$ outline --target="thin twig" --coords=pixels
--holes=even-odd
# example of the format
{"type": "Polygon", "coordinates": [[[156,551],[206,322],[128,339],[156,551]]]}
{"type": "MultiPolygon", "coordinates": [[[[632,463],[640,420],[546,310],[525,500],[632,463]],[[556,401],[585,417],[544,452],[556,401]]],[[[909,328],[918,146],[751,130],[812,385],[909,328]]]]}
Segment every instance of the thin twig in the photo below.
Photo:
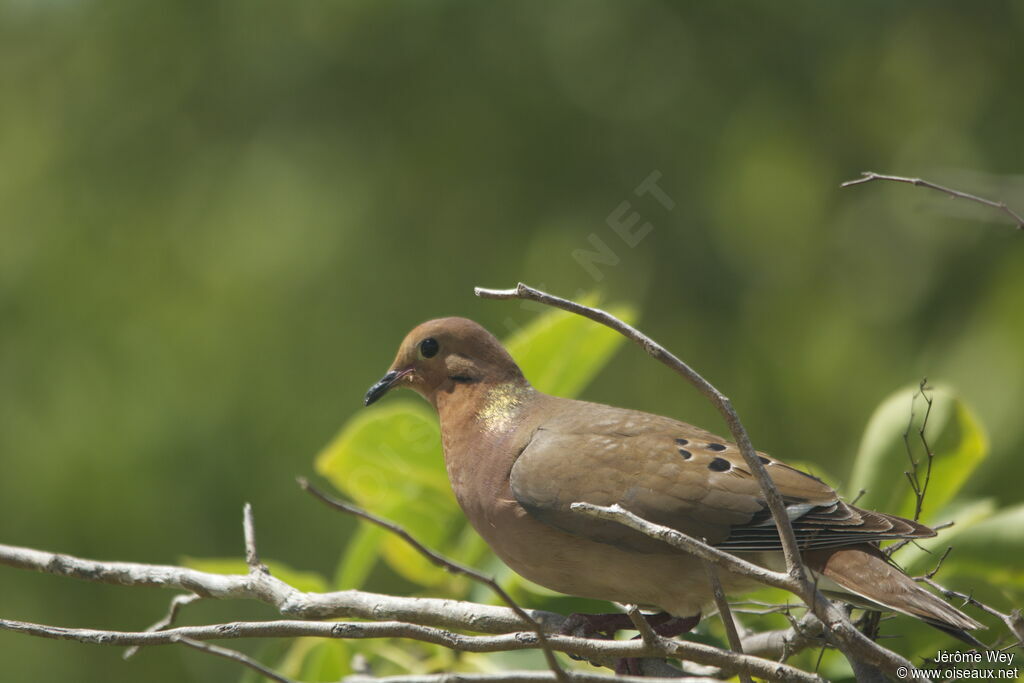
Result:
{"type": "Polygon", "coordinates": [[[296,683],[294,680],[281,675],[252,658],[238,651],[178,636],[173,638],[172,642],[180,643],[201,651],[240,663],[267,678],[278,683],[296,683]]]}
{"type": "Polygon", "coordinates": [[[904,472],[915,496],[915,506],[914,521],[919,521],[930,481],[934,459],[934,452],[930,445],[926,435],[926,431],[933,406],[934,400],[928,393],[927,378],[923,378],[920,383],[918,391],[912,395],[910,415],[907,426],[902,436],[907,456],[912,470],[904,472]],[[914,458],[909,438],[915,416],[914,404],[920,395],[926,403],[926,409],[920,426],[917,431],[919,439],[923,446],[926,457],[926,464],[925,477],[923,483],[919,480],[918,471],[920,462],[914,458]]]}
{"type": "MultiPolygon", "coordinates": [[[[184,626],[157,632],[130,632],[69,628],[0,619],[0,631],[10,631],[40,637],[109,646],[172,644],[177,636],[202,641],[248,638],[277,638],[314,637],[352,640],[387,638],[402,638],[438,645],[455,651],[483,653],[527,650],[538,647],[533,633],[517,632],[499,635],[471,636],[443,629],[396,621],[376,622],[355,622],[283,620],[184,626]]],[[[741,655],[715,647],[685,640],[661,639],[659,648],[652,648],[642,640],[607,640],[551,634],[549,641],[554,649],[588,659],[605,660],[616,658],[671,657],[729,670],[742,671],[767,680],[800,683],[822,683],[820,677],[802,671],[794,667],[747,655],[741,655]]]]}
{"type": "MultiPolygon", "coordinates": [[[[734,619],[720,581],[716,567],[713,563],[705,561],[704,565],[712,590],[713,596],[726,632],[727,638],[731,649],[738,654],[744,654],[743,645],[736,627],[736,623],[734,619]]],[[[752,683],[750,677],[745,674],[739,674],[741,683],[752,683]]]]}
{"type": "Polygon", "coordinates": [[[641,638],[652,648],[662,645],[659,640],[661,637],[656,633],[640,610],[638,606],[634,604],[622,605],[631,621],[639,633],[641,638]]]}
{"type": "MultiPolygon", "coordinates": [[[[915,543],[916,539],[912,538],[906,538],[894,543],[883,550],[884,553],[891,556],[895,552],[909,544],[915,543]]],[[[950,521],[930,526],[934,531],[938,531],[955,526],[955,521],[950,520],[950,521]]],[[[923,546],[918,545],[919,548],[923,546]]]]}
{"type": "Polygon", "coordinates": [[[435,565],[452,573],[464,575],[488,587],[517,614],[526,626],[535,633],[549,668],[561,683],[568,683],[566,673],[557,660],[541,625],[526,612],[494,579],[460,563],[448,559],[423,545],[403,528],[395,523],[377,516],[367,511],[328,495],[313,486],[307,479],[300,477],[298,481],[300,487],[330,507],[355,516],[385,529],[401,538],[409,545],[435,565]]]}
{"type": "Polygon", "coordinates": [[[954,548],[949,545],[939,559],[937,563],[934,568],[925,575],[926,578],[931,579],[939,572],[944,562],[954,548]]]}
{"type": "Polygon", "coordinates": [[[617,504],[610,506],[600,506],[588,503],[576,502],[570,504],[570,509],[575,512],[598,519],[613,521],[689,553],[736,575],[752,579],[766,585],[797,593],[800,589],[799,583],[787,573],[770,570],[709,545],[677,530],[650,522],[617,504]]]}
{"type": "MultiPolygon", "coordinates": [[[[146,631],[157,631],[162,630],[172,625],[175,621],[181,608],[201,599],[200,596],[194,593],[178,594],[171,600],[168,612],[164,617],[147,628],[146,631]]],[[[126,660],[135,655],[139,649],[138,645],[127,648],[122,657],[126,660]]]]}
{"type": "MultiPolygon", "coordinates": [[[[639,633],[639,637],[650,649],[663,652],[670,643],[655,631],[642,613],[636,604],[619,605],[626,613],[633,625],[639,633]]],[[[648,663],[653,664],[658,660],[651,660],[637,659],[639,670],[636,675],[643,676],[645,680],[650,677],[656,677],[657,673],[649,673],[647,669],[648,663]]],[[[664,662],[659,663],[664,667],[664,662]]]]}
{"type": "Polygon", "coordinates": [[[905,177],[878,173],[870,172],[862,172],[862,178],[851,180],[841,183],[840,187],[845,188],[879,180],[904,183],[927,188],[941,192],[955,199],[963,199],[984,205],[1001,211],[1010,217],[1016,225],[1018,230],[1024,230],[1024,217],[1011,210],[1003,201],[995,201],[961,191],[939,185],[919,178],[905,177]]]}
{"type": "Polygon", "coordinates": [[[255,529],[252,507],[250,503],[246,502],[243,507],[243,531],[245,546],[245,557],[249,570],[250,574],[270,574],[269,570],[265,565],[260,562],[256,546],[255,529]]]}
{"type": "Polygon", "coordinates": [[[1024,644],[1024,619],[1018,609],[1010,614],[1006,614],[999,611],[967,594],[949,589],[936,582],[928,575],[917,577],[913,580],[924,583],[939,591],[947,599],[958,599],[1000,619],[1007,627],[1012,635],[1017,638],[1019,644],[1024,644]]]}

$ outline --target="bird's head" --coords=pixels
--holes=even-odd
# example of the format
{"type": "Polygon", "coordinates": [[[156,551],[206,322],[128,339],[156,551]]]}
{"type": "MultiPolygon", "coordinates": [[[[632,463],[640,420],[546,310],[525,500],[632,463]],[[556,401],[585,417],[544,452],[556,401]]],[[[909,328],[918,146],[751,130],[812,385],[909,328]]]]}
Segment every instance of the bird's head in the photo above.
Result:
{"type": "Polygon", "coordinates": [[[480,325],[466,318],[448,317],[428,321],[414,328],[404,339],[388,372],[370,388],[365,397],[365,406],[375,402],[392,388],[402,386],[415,390],[436,406],[437,394],[454,392],[461,386],[484,383],[489,384],[523,380],[522,373],[510,355],[496,338],[480,325]]]}

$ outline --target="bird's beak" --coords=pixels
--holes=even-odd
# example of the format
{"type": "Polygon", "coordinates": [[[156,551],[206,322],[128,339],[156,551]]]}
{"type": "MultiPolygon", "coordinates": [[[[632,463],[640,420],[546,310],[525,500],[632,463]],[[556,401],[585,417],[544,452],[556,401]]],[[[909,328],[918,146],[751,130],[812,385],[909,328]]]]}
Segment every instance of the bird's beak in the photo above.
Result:
{"type": "Polygon", "coordinates": [[[392,370],[386,373],[380,380],[370,387],[365,396],[363,405],[368,406],[375,402],[379,399],[401,380],[401,379],[412,371],[412,367],[401,370],[392,370]]]}

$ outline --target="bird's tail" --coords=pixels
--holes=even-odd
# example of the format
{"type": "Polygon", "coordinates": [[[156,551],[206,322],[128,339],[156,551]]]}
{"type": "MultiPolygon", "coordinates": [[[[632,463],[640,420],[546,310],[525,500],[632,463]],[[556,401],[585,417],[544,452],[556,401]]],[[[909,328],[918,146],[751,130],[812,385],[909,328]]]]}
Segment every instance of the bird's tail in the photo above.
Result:
{"type": "Polygon", "coordinates": [[[888,609],[920,619],[930,625],[974,646],[985,647],[966,631],[986,628],[978,622],[919,585],[896,566],[875,545],[864,544],[833,549],[806,551],[803,558],[809,568],[838,585],[841,589],[861,599],[853,601],[863,606],[888,609]]]}

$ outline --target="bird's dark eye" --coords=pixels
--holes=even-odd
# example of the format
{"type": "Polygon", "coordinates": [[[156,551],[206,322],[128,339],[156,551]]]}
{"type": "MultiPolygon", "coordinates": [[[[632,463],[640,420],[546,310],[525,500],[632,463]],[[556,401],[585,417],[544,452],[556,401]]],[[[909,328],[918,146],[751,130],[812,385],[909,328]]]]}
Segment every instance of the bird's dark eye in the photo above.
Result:
{"type": "Polygon", "coordinates": [[[439,349],[439,344],[435,338],[426,338],[420,342],[419,347],[421,355],[425,358],[430,358],[436,355],[439,349]]]}

